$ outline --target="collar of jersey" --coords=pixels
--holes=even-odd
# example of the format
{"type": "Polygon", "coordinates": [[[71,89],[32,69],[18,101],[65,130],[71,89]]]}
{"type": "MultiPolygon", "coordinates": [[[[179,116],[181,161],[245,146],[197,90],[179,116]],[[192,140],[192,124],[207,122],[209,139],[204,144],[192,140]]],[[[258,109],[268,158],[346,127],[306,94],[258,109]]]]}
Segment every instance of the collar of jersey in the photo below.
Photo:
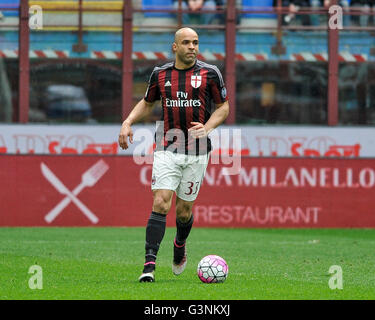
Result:
{"type": "Polygon", "coordinates": [[[174,61],[173,67],[175,70],[182,71],[188,71],[192,69],[196,66],[197,60],[196,58],[194,65],[193,65],[190,67],[186,69],[179,69],[175,67],[175,63],[174,61]]]}

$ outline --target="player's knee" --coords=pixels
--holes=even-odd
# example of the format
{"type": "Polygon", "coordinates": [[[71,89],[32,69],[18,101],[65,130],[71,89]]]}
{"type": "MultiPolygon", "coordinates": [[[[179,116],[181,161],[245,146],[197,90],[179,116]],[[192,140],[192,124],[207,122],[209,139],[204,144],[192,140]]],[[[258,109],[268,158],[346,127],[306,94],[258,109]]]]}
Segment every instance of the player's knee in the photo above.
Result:
{"type": "Polygon", "coordinates": [[[161,195],[156,195],[154,196],[153,205],[153,211],[164,214],[167,214],[170,208],[171,204],[169,200],[161,195]]]}

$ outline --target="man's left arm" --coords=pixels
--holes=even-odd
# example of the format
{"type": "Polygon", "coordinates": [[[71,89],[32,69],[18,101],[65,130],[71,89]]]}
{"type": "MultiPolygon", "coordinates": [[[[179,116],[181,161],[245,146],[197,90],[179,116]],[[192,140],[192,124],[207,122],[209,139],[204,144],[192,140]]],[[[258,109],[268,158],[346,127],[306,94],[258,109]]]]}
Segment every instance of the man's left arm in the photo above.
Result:
{"type": "Polygon", "coordinates": [[[224,103],[216,105],[216,109],[212,114],[208,121],[206,122],[204,126],[207,133],[208,134],[213,130],[220,125],[225,121],[229,114],[229,105],[228,101],[225,101],[224,103]]]}
{"type": "Polygon", "coordinates": [[[228,101],[224,101],[226,102],[220,104],[216,104],[216,109],[211,115],[207,122],[204,124],[197,122],[192,122],[190,123],[194,125],[188,130],[194,138],[201,138],[206,136],[217,127],[223,123],[228,116],[229,114],[229,105],[228,101]]]}

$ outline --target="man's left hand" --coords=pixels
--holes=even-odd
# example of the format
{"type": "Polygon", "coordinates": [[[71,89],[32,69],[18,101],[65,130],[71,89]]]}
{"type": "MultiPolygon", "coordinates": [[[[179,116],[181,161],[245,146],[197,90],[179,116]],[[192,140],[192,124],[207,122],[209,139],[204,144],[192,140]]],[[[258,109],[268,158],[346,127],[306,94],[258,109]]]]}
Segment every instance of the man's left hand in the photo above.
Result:
{"type": "Polygon", "coordinates": [[[190,123],[194,126],[190,128],[189,127],[188,131],[193,138],[197,139],[202,138],[207,136],[209,132],[207,131],[205,126],[201,123],[197,122],[192,122],[190,123]]]}

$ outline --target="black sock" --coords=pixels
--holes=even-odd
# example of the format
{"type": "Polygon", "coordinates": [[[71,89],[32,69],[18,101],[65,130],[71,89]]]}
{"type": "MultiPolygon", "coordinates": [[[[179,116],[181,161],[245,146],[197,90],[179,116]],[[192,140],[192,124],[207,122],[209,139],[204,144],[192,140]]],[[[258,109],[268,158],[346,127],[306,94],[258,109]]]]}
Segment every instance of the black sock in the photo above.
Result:
{"type": "Polygon", "coordinates": [[[146,229],[146,236],[145,251],[146,249],[145,259],[144,272],[152,272],[155,268],[155,263],[158,250],[165,233],[166,223],[166,215],[155,212],[152,212],[149,218],[148,223],[146,229]]]}
{"type": "Polygon", "coordinates": [[[178,246],[181,246],[185,244],[186,240],[188,237],[192,227],[194,219],[192,214],[191,217],[185,224],[177,219],[176,220],[176,225],[177,229],[175,241],[178,246]]]}

